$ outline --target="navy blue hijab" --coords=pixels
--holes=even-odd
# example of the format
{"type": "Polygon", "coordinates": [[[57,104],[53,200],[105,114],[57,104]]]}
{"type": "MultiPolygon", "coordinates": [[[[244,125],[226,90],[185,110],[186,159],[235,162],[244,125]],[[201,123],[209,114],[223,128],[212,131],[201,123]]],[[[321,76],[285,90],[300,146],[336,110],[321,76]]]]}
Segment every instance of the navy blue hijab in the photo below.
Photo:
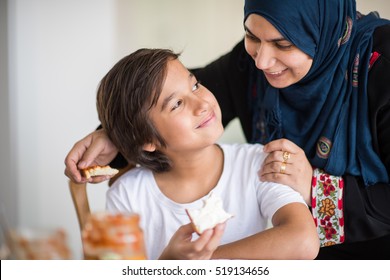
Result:
{"type": "Polygon", "coordinates": [[[372,47],[372,36],[376,27],[390,22],[379,18],[373,13],[358,19],[355,0],[245,0],[245,20],[251,14],[258,14],[266,19],[288,40],[313,59],[312,67],[306,76],[297,83],[286,88],[280,89],[273,88],[266,80],[262,71],[256,70],[255,84],[257,92],[254,113],[254,142],[266,143],[274,139],[287,138],[303,148],[312,165],[323,169],[330,174],[340,176],[347,173],[356,176],[362,176],[367,186],[380,182],[389,182],[386,168],[373,148],[368,116],[367,82],[369,63],[372,47]]]}

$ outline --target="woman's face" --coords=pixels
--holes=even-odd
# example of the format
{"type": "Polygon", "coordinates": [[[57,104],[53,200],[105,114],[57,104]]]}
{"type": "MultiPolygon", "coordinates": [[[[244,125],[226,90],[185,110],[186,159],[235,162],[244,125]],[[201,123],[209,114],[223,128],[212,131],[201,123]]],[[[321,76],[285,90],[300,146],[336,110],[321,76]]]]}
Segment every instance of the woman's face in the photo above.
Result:
{"type": "Polygon", "coordinates": [[[296,83],[302,79],[309,71],[313,61],[312,58],[303,52],[290,42],[285,39],[276,28],[263,17],[256,14],[250,14],[245,23],[245,49],[254,60],[257,68],[263,71],[268,82],[275,88],[284,88],[296,83]]]}

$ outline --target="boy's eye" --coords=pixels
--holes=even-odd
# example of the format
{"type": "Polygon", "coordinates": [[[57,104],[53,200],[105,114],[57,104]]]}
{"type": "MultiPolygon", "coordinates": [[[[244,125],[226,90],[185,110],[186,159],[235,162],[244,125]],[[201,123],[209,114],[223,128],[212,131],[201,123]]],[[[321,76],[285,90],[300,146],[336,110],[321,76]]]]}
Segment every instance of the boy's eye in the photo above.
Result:
{"type": "Polygon", "coordinates": [[[196,82],[192,88],[192,91],[194,91],[198,90],[200,86],[200,82],[196,82]]]}
{"type": "Polygon", "coordinates": [[[178,100],[173,106],[171,109],[171,111],[173,111],[181,106],[182,102],[182,100],[178,100]]]}

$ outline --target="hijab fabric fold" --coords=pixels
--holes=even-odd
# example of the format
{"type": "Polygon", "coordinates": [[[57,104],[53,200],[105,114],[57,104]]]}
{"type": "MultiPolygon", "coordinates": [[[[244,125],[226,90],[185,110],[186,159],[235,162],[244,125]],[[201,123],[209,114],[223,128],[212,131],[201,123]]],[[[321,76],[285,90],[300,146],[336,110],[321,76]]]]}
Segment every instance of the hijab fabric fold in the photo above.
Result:
{"type": "Polygon", "coordinates": [[[373,148],[368,117],[367,81],[372,44],[372,36],[376,27],[386,24],[390,24],[388,20],[380,19],[374,12],[358,20],[355,0],[246,0],[244,11],[245,19],[251,14],[258,14],[267,20],[289,41],[313,59],[312,67],[306,76],[297,83],[286,88],[278,89],[271,86],[260,70],[254,69],[254,87],[257,93],[254,108],[253,142],[265,143],[283,137],[292,141],[302,148],[313,166],[320,168],[333,175],[340,176],[347,173],[356,176],[362,176],[366,186],[381,182],[390,182],[386,168],[373,148]]]}

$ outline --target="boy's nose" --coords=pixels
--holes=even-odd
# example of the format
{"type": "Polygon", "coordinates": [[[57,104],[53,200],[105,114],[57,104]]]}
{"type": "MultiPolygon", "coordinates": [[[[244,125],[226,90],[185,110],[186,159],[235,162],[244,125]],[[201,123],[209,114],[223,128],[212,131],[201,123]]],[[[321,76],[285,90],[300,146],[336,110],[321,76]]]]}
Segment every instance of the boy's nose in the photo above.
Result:
{"type": "Polygon", "coordinates": [[[201,115],[206,112],[208,111],[209,103],[205,100],[201,98],[196,98],[194,101],[194,109],[195,115],[201,115]]]}

